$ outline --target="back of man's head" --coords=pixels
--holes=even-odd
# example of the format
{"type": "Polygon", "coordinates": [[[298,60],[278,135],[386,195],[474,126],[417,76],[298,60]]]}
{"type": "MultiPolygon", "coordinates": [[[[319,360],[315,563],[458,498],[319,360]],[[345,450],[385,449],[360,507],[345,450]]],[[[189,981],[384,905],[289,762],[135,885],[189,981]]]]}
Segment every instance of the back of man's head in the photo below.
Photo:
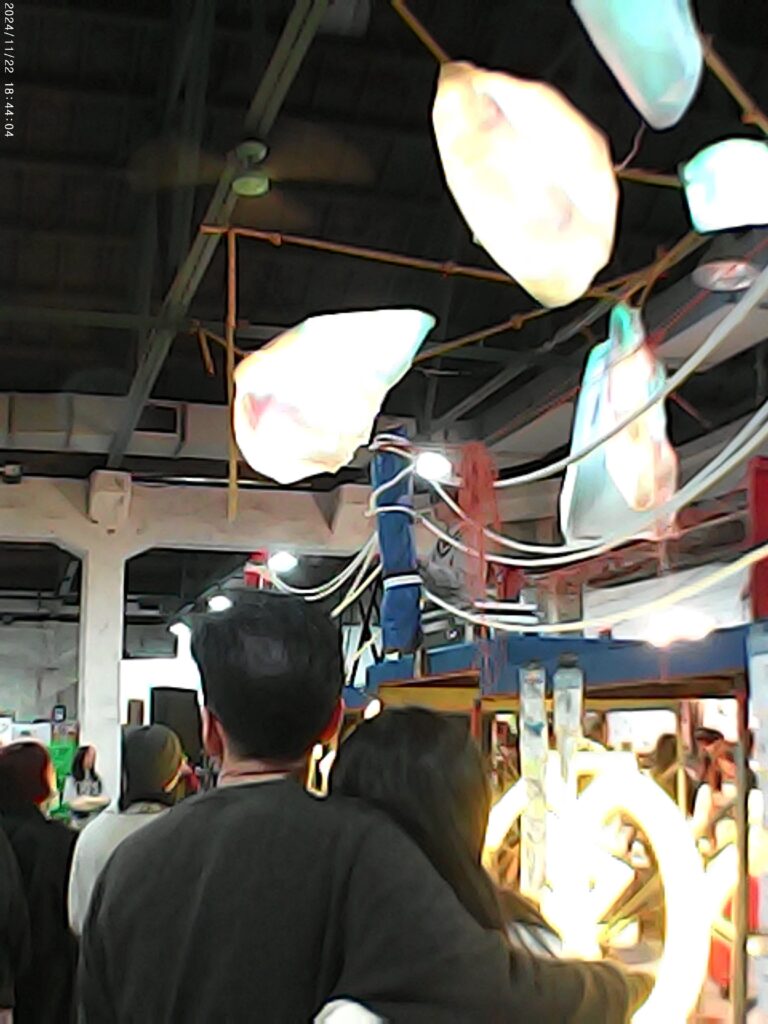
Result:
{"type": "Polygon", "coordinates": [[[344,671],[338,629],[322,611],[302,599],[270,591],[257,591],[243,596],[228,611],[200,616],[193,629],[192,652],[199,669],[206,706],[219,722],[232,752],[238,757],[289,761],[299,758],[314,744],[332,719],[339,700],[344,671]]]}

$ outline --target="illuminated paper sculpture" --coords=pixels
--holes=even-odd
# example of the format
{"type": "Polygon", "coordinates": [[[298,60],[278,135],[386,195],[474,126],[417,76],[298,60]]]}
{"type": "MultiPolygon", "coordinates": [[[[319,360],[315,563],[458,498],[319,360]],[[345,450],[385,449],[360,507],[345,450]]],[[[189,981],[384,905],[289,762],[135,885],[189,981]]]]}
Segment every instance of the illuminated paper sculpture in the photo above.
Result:
{"type": "Polygon", "coordinates": [[[538,301],[547,306],[561,306],[576,300],[588,289],[595,275],[609,262],[613,246],[619,192],[607,139],[557,90],[547,84],[480,69],[468,63],[449,63],[442,65],[433,110],[434,130],[448,187],[474,235],[491,257],[538,301]]]}
{"type": "Polygon", "coordinates": [[[415,309],[386,309],[324,315],[311,318],[280,335],[238,364],[235,375],[234,430],[242,455],[253,469],[281,483],[291,483],[319,473],[334,472],[349,462],[358,447],[367,442],[386,393],[410,368],[413,357],[436,320],[429,314],[415,309]]]}
{"type": "Polygon", "coordinates": [[[768,142],[744,138],[731,138],[711,145],[702,150],[682,167],[680,174],[694,228],[701,233],[726,229],[768,224],[768,142]]]}
{"type": "MultiPolygon", "coordinates": [[[[658,403],[585,458],[568,467],[560,498],[561,525],[568,541],[599,540],[616,532],[665,502],[674,494],[677,484],[677,457],[666,436],[666,416],[663,403],[658,403]]],[[[620,304],[611,313],[608,340],[593,348],[589,355],[576,408],[572,438],[572,453],[579,452],[626,419],[664,386],[666,378],[665,370],[646,344],[639,311],[620,304]]],[[[666,525],[659,521],[657,530],[666,525]]]]}
{"type": "Polygon", "coordinates": [[[679,121],[689,106],[698,88],[703,68],[703,56],[701,42],[688,0],[572,0],[572,4],[597,50],[638,112],[655,129],[670,128],[679,121]]]}

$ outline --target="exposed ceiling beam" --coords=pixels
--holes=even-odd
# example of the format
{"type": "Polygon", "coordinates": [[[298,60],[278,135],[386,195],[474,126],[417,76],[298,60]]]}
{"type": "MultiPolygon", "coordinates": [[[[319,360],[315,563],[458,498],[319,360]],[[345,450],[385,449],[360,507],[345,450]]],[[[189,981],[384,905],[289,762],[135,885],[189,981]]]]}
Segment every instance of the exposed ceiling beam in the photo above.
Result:
{"type": "MultiPolygon", "coordinates": [[[[612,303],[606,300],[601,300],[580,316],[555,332],[554,336],[538,349],[524,355],[525,361],[520,364],[511,363],[493,377],[467,396],[458,402],[437,419],[433,421],[432,428],[435,432],[444,430],[467,413],[510,384],[526,368],[552,359],[555,348],[605,315],[611,307],[612,303]]],[[[557,369],[543,374],[542,379],[556,374],[562,380],[564,359],[554,356],[558,361],[557,369]]],[[[526,386],[525,400],[527,404],[531,390],[537,386],[538,380],[526,386]]],[[[568,363],[572,365],[576,360],[569,356],[568,363]]]]}
{"type": "MultiPolygon", "coordinates": [[[[96,309],[70,309],[36,305],[15,305],[0,302],[0,322],[35,324],[55,326],[75,326],[132,331],[157,329],[161,323],[158,317],[134,313],[114,312],[96,309]]],[[[530,364],[530,356],[526,353],[511,352],[503,348],[482,346],[478,344],[454,351],[446,358],[450,360],[469,361],[498,364],[503,363],[522,367],[530,364]]],[[[248,323],[237,325],[236,338],[240,344],[250,341],[267,341],[288,329],[289,325],[248,323]]],[[[200,323],[204,328],[221,336],[224,329],[221,321],[207,320],[200,323]]],[[[177,321],[175,327],[178,333],[188,330],[198,321],[184,318],[177,321]]],[[[440,343],[427,344],[422,351],[428,352],[433,348],[439,347],[440,343]]]]}
{"type": "MultiPolygon", "coordinates": [[[[281,116],[299,121],[308,121],[339,132],[403,139],[432,146],[431,131],[428,124],[420,120],[403,121],[379,117],[369,118],[341,115],[337,111],[286,104],[281,116]]],[[[21,76],[15,81],[21,95],[47,100],[55,99],[64,96],[78,103],[96,102],[111,106],[130,106],[138,111],[151,112],[156,106],[156,98],[152,93],[104,88],[98,85],[84,86],[80,81],[28,78],[21,76]]],[[[239,97],[214,95],[207,98],[207,108],[210,113],[228,116],[241,115],[244,101],[239,97]]]]}
{"type": "MultiPolygon", "coordinates": [[[[325,12],[329,0],[296,0],[279,41],[245,118],[245,132],[260,137],[267,136],[325,12]]],[[[127,397],[125,416],[114,437],[107,462],[110,469],[120,466],[144,405],[149,397],[167,356],[175,335],[174,328],[159,327],[150,336],[127,397]]],[[[164,301],[161,315],[179,317],[185,315],[217,247],[218,236],[198,233],[164,301]]],[[[237,199],[231,188],[234,172],[233,164],[227,162],[205,216],[205,222],[216,225],[228,223],[237,199]]]]}
{"type": "Polygon", "coordinates": [[[117,247],[131,247],[135,245],[135,238],[130,233],[90,230],[74,227],[64,227],[48,228],[24,222],[7,221],[0,223],[0,235],[21,236],[26,240],[48,242],[117,247]]]}

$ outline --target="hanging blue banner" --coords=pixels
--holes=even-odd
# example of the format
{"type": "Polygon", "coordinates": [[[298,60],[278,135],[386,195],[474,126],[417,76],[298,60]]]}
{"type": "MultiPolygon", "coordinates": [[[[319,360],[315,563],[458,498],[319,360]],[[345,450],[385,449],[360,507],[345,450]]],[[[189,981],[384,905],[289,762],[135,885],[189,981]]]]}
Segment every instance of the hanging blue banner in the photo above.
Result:
{"type": "MultiPolygon", "coordinates": [[[[385,653],[412,653],[421,641],[420,613],[421,581],[419,577],[412,516],[406,511],[395,511],[381,512],[377,517],[378,541],[383,572],[384,592],[381,610],[382,639],[385,653]]],[[[391,481],[395,481],[380,493],[377,499],[377,507],[402,506],[405,510],[413,507],[413,475],[409,474],[398,480],[394,480],[407,465],[407,460],[398,454],[380,451],[374,457],[371,470],[372,485],[375,490],[391,481]]],[[[404,437],[403,431],[396,431],[404,437]]]]}

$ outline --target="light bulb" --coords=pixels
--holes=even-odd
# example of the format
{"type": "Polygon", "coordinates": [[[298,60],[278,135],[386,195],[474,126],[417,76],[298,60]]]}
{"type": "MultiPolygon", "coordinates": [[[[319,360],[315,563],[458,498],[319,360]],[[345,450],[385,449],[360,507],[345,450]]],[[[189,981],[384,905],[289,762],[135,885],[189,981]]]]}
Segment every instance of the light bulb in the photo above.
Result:
{"type": "Polygon", "coordinates": [[[448,480],[452,473],[452,465],[449,459],[442,453],[435,451],[423,451],[418,456],[415,463],[415,471],[422,478],[429,481],[442,482],[448,480]]]}
{"type": "Polygon", "coordinates": [[[267,564],[270,571],[275,574],[284,574],[292,572],[298,566],[298,560],[294,554],[288,551],[282,550],[273,553],[269,558],[267,564]]]}
{"type": "Polygon", "coordinates": [[[366,706],[363,712],[363,718],[366,720],[370,720],[380,714],[382,707],[380,700],[374,697],[366,706]]]}
{"type": "Polygon", "coordinates": [[[675,642],[682,641],[701,641],[716,628],[716,621],[709,615],[696,609],[677,606],[665,610],[655,615],[651,619],[646,636],[647,642],[657,647],[666,647],[675,642]]]}
{"type": "Polygon", "coordinates": [[[223,612],[232,607],[232,600],[224,594],[215,594],[208,599],[208,610],[215,613],[223,612]]]}

